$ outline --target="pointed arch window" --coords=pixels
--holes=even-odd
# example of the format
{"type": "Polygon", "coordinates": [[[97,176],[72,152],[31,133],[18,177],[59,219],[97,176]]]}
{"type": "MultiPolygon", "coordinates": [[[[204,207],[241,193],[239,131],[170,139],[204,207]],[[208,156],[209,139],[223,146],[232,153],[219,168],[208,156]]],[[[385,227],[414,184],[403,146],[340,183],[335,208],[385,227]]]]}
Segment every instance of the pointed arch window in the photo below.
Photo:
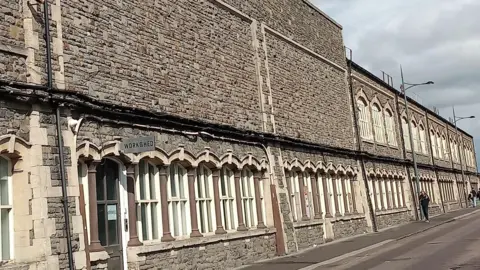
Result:
{"type": "Polygon", "coordinates": [[[437,133],[436,139],[437,143],[437,147],[438,157],[439,159],[443,159],[443,153],[444,155],[443,148],[442,139],[439,133],[437,133]]]}
{"type": "Polygon", "coordinates": [[[443,134],[442,137],[442,145],[444,157],[447,160],[449,160],[449,154],[447,141],[445,136],[443,134]]]}
{"type": "Polygon", "coordinates": [[[432,154],[434,158],[438,157],[437,141],[436,139],[435,132],[432,130],[431,129],[430,136],[430,140],[432,148],[432,154]]]}
{"type": "Polygon", "coordinates": [[[374,129],[375,135],[375,141],[379,143],[384,143],[386,142],[385,135],[384,123],[383,114],[381,109],[378,105],[374,103],[372,106],[373,122],[374,129]]]}
{"type": "Polygon", "coordinates": [[[406,117],[402,117],[402,126],[404,142],[406,150],[410,151],[411,149],[410,137],[408,127],[408,123],[406,117]]]}
{"type": "Polygon", "coordinates": [[[359,118],[360,134],[362,138],[370,140],[373,139],[372,133],[372,129],[370,119],[370,115],[366,100],[362,98],[358,98],[357,100],[357,104],[359,112],[359,118]]]}
{"type": "Polygon", "coordinates": [[[199,226],[199,231],[203,234],[213,233],[215,228],[214,224],[215,218],[213,183],[212,173],[205,165],[201,165],[197,170],[197,176],[195,188],[196,202],[197,217],[199,226]]]}
{"type": "Polygon", "coordinates": [[[385,124],[387,139],[388,144],[392,146],[397,146],[396,136],[395,129],[395,124],[393,115],[391,111],[387,109],[385,111],[385,124]]]}
{"type": "Polygon", "coordinates": [[[158,240],[162,230],[159,220],[161,215],[160,202],[160,187],[158,177],[158,170],[151,164],[142,159],[138,165],[138,176],[136,184],[136,190],[140,191],[135,193],[140,216],[138,219],[139,236],[141,241],[158,240]]]}
{"type": "Polygon", "coordinates": [[[11,178],[10,172],[11,170],[11,164],[9,160],[0,156],[0,255],[2,261],[12,259],[13,255],[13,214],[12,210],[13,210],[11,178]]]}
{"type": "Polygon", "coordinates": [[[228,167],[223,167],[221,171],[220,180],[220,204],[222,219],[222,223],[226,231],[233,231],[237,229],[238,223],[238,218],[237,214],[235,192],[234,175],[233,171],[227,168],[228,167]]]}
{"type": "Polygon", "coordinates": [[[419,139],[418,134],[419,136],[418,127],[415,121],[412,121],[411,126],[412,124],[412,129],[413,145],[415,153],[420,151],[419,139]]]}
{"type": "Polygon", "coordinates": [[[170,171],[168,181],[168,211],[170,218],[170,227],[172,230],[172,234],[174,237],[183,236],[187,236],[191,231],[190,224],[190,212],[188,200],[188,187],[187,170],[178,164],[171,164],[169,169],[170,171]]]}
{"type": "Polygon", "coordinates": [[[241,190],[241,196],[243,212],[243,216],[246,228],[252,228],[257,225],[256,204],[255,200],[254,181],[254,176],[252,172],[248,169],[242,169],[241,190]]]}
{"type": "Polygon", "coordinates": [[[425,129],[423,125],[420,125],[419,132],[420,145],[421,151],[423,154],[427,154],[428,153],[427,148],[426,136],[425,129]]]}

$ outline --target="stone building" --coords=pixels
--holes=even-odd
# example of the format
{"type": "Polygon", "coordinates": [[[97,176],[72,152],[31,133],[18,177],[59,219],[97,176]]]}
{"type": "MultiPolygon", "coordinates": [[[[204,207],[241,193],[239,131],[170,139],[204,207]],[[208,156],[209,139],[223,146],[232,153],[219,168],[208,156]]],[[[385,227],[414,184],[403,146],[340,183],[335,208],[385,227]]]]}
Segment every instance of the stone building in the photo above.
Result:
{"type": "Polygon", "coordinates": [[[330,241],[410,221],[415,217],[414,175],[411,159],[412,148],[417,154],[421,185],[432,197],[432,209],[438,214],[465,206],[465,190],[478,184],[473,138],[415,101],[410,100],[414,145],[410,147],[402,94],[355,63],[346,60],[341,26],[306,0],[248,1],[224,0],[150,0],[141,5],[132,0],[76,1],[49,0],[49,44],[44,41],[43,5],[26,0],[3,0],[0,4],[0,192],[0,244],[1,266],[6,269],[68,269],[73,264],[76,269],[225,269],[293,252],[330,241]],[[128,142],[133,137],[155,145],[148,151],[130,153],[128,142]],[[52,75],[53,87],[49,87],[48,74],[52,75]],[[51,58],[51,74],[47,64],[51,58]]]}

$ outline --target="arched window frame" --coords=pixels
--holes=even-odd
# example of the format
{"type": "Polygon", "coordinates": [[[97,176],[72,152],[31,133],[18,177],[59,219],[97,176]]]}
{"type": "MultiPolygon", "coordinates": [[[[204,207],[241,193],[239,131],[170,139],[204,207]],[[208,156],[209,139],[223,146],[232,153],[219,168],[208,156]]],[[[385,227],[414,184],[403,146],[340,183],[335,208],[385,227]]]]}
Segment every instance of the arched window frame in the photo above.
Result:
{"type": "Polygon", "coordinates": [[[138,165],[138,170],[136,182],[136,190],[139,192],[135,192],[136,202],[138,211],[138,217],[137,224],[139,240],[143,242],[155,241],[160,239],[163,231],[161,219],[161,209],[160,186],[159,175],[158,168],[147,160],[142,159],[138,165]]]}
{"type": "Polygon", "coordinates": [[[385,118],[385,127],[386,131],[387,139],[388,144],[392,146],[397,146],[397,142],[395,128],[395,123],[393,114],[390,109],[386,108],[384,112],[385,118]]]}
{"type": "Polygon", "coordinates": [[[357,100],[357,104],[359,112],[359,120],[358,118],[360,129],[360,134],[363,139],[369,140],[373,140],[372,127],[370,112],[367,100],[366,99],[362,97],[358,97],[357,100]]]}
{"type": "Polygon", "coordinates": [[[237,230],[238,224],[238,217],[236,203],[235,188],[234,171],[224,165],[221,170],[220,178],[219,183],[220,207],[221,211],[222,222],[224,229],[228,232],[232,232],[237,230]]]}
{"type": "Polygon", "coordinates": [[[426,133],[425,129],[422,123],[420,123],[419,126],[419,135],[420,145],[420,149],[423,154],[428,154],[427,146],[426,133]]]}
{"type": "Polygon", "coordinates": [[[412,150],[411,146],[410,137],[408,126],[408,122],[406,117],[404,115],[401,120],[402,120],[402,128],[404,140],[405,149],[408,151],[410,151],[412,150]]]}
{"type": "Polygon", "coordinates": [[[374,127],[375,141],[379,143],[386,143],[384,121],[382,108],[375,102],[373,102],[371,107],[372,111],[373,127],[374,127]]]}
{"type": "Polygon", "coordinates": [[[442,140],[441,136],[439,132],[437,132],[436,135],[437,146],[438,156],[439,159],[443,159],[444,158],[444,154],[442,140]]]}
{"type": "Polygon", "coordinates": [[[0,260],[5,261],[10,260],[14,258],[14,233],[13,208],[13,198],[12,175],[12,165],[11,160],[6,157],[0,155],[0,260]]]}
{"type": "Polygon", "coordinates": [[[255,187],[254,180],[254,175],[252,171],[248,168],[244,168],[241,173],[241,185],[240,185],[242,205],[242,213],[244,220],[245,226],[248,228],[253,228],[257,226],[258,221],[256,209],[255,187]]]}
{"type": "Polygon", "coordinates": [[[184,167],[177,163],[172,163],[169,167],[168,181],[167,184],[168,206],[168,210],[171,233],[173,237],[186,238],[191,232],[191,219],[189,203],[188,180],[187,171],[184,167]]]}
{"type": "Polygon", "coordinates": [[[443,152],[445,160],[449,160],[450,159],[449,154],[448,146],[447,142],[446,137],[443,133],[442,136],[442,142],[443,152]]]}
{"type": "Polygon", "coordinates": [[[413,120],[411,121],[412,129],[413,147],[413,150],[418,153],[419,151],[420,153],[419,137],[418,126],[415,120],[413,120]]]}
{"type": "Polygon", "coordinates": [[[195,193],[197,216],[198,226],[200,233],[206,235],[210,234],[214,234],[216,228],[215,217],[214,199],[213,182],[213,178],[212,171],[206,166],[203,164],[197,168],[197,172],[195,184],[195,193]]]}
{"type": "Polygon", "coordinates": [[[438,153],[437,144],[436,133],[433,129],[431,130],[430,131],[430,140],[431,144],[432,152],[433,157],[436,158],[438,157],[438,153]]]}

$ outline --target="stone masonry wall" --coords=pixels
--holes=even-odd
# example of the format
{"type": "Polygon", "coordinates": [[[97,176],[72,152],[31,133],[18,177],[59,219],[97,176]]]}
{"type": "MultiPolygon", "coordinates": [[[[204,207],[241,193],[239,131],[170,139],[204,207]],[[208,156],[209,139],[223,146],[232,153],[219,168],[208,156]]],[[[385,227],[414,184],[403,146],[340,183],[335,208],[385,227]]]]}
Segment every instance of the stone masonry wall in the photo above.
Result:
{"type": "Polygon", "coordinates": [[[295,225],[295,229],[296,237],[298,245],[298,250],[302,250],[308,248],[314,247],[314,246],[322,244],[325,242],[324,238],[324,234],[323,223],[315,223],[311,224],[301,224],[295,225]]]}
{"type": "Polygon", "coordinates": [[[1,99],[0,102],[0,136],[6,135],[9,130],[13,131],[15,135],[20,137],[23,139],[28,141],[29,137],[29,119],[28,114],[29,110],[28,106],[23,105],[9,100],[5,100],[1,99]]]}
{"type": "Polygon", "coordinates": [[[378,214],[376,215],[377,227],[378,229],[382,229],[393,226],[402,224],[407,223],[413,220],[409,210],[405,210],[401,211],[393,212],[388,212],[384,214],[378,214]]]}
{"type": "Polygon", "coordinates": [[[228,242],[218,242],[197,246],[186,247],[181,249],[167,250],[157,252],[143,253],[137,255],[144,257],[144,261],[137,263],[129,263],[129,269],[137,269],[141,270],[146,269],[182,270],[199,269],[233,269],[259,260],[271,258],[275,256],[275,237],[273,233],[267,235],[236,239],[228,242]]]}
{"type": "Polygon", "coordinates": [[[365,217],[354,217],[350,218],[346,217],[336,221],[332,222],[333,227],[334,239],[337,240],[342,238],[349,237],[362,234],[367,233],[369,229],[365,217]]]}

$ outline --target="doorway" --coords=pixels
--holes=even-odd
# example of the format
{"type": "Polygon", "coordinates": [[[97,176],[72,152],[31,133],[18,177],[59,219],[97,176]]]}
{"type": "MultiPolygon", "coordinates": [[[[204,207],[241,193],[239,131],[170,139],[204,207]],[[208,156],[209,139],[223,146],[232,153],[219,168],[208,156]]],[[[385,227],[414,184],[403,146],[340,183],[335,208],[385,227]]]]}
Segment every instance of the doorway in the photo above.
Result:
{"type": "Polygon", "coordinates": [[[100,243],[105,249],[110,257],[108,260],[108,269],[123,269],[122,229],[121,200],[120,183],[119,179],[120,169],[119,164],[112,160],[108,159],[104,159],[97,167],[96,179],[97,201],[98,229],[100,243]]]}

